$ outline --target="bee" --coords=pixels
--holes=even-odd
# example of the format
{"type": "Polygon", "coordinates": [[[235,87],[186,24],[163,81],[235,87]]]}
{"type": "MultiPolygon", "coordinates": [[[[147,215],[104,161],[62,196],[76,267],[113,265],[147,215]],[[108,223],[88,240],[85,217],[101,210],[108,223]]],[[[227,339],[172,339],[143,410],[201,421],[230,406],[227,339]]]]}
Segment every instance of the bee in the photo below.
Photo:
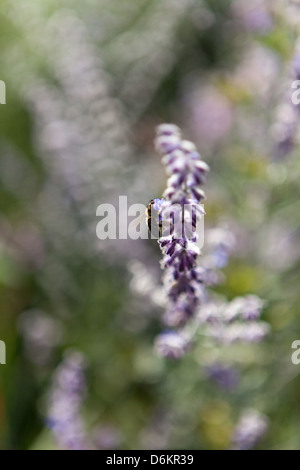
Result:
{"type": "Polygon", "coordinates": [[[158,222],[155,217],[154,219],[152,216],[153,205],[156,204],[156,200],[152,199],[149,203],[146,210],[146,222],[149,230],[152,235],[152,230],[154,227],[157,231],[157,226],[158,228],[158,235],[160,239],[162,235],[162,220],[160,216],[158,214],[158,222]],[[154,220],[154,224],[151,222],[153,222],[153,218],[154,220]]]}
{"type": "Polygon", "coordinates": [[[149,232],[155,236],[156,236],[158,232],[158,238],[161,238],[162,234],[162,220],[160,216],[158,215],[157,217],[152,215],[153,209],[156,213],[157,212],[153,207],[157,200],[152,199],[148,204],[144,214],[143,214],[136,220],[134,225],[136,225],[140,223],[142,219],[145,219],[146,224],[148,228],[149,232]]]}

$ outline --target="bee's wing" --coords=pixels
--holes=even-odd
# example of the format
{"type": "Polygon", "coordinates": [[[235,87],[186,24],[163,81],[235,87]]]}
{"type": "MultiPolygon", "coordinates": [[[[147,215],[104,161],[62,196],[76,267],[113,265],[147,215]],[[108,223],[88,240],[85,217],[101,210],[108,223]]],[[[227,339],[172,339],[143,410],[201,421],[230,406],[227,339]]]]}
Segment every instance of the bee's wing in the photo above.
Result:
{"type": "Polygon", "coordinates": [[[137,218],[137,219],[132,222],[132,227],[136,227],[139,224],[144,220],[146,221],[146,216],[147,218],[146,212],[142,214],[137,218]]]}

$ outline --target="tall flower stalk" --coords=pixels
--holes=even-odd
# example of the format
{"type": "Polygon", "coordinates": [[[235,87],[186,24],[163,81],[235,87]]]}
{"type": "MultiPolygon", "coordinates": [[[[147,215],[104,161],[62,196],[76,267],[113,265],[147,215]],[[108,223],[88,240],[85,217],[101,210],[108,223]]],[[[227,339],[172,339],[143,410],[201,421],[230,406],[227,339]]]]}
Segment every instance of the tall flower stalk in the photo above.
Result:
{"type": "Polygon", "coordinates": [[[201,158],[193,143],[182,139],[180,129],[172,124],[162,124],[157,129],[157,134],[155,143],[157,151],[162,155],[162,159],[168,179],[166,189],[158,208],[158,216],[162,229],[161,237],[158,242],[163,254],[161,265],[165,271],[164,282],[168,299],[168,304],[164,319],[167,325],[172,327],[183,326],[195,313],[205,295],[203,287],[203,273],[197,262],[200,252],[197,229],[199,223],[204,214],[204,209],[202,203],[206,196],[200,187],[205,181],[209,167],[201,158]]]}
{"type": "Polygon", "coordinates": [[[85,361],[83,357],[80,353],[73,352],[67,354],[57,370],[54,377],[50,399],[47,421],[48,427],[52,430],[57,442],[62,449],[73,450],[85,450],[89,448],[83,422],[80,413],[86,386],[84,374],[85,361]]]}
{"type": "Polygon", "coordinates": [[[206,255],[201,267],[198,263],[203,239],[201,240],[200,222],[205,213],[203,203],[205,195],[201,187],[205,182],[209,167],[201,158],[193,143],[181,139],[180,129],[171,123],[158,126],[155,145],[162,158],[168,178],[167,187],[161,200],[155,199],[153,207],[158,213],[158,221],[160,228],[160,237],[158,241],[163,254],[161,266],[164,271],[163,280],[166,303],[164,321],[171,330],[161,333],[156,339],[156,350],[159,355],[175,359],[183,357],[200,329],[202,335],[209,337],[216,344],[231,344],[235,342],[260,342],[269,334],[269,325],[259,319],[265,302],[253,294],[229,302],[210,295],[206,288],[218,282],[218,269],[227,264],[228,256],[235,239],[223,230],[209,234],[214,248],[214,254],[206,255]]]}

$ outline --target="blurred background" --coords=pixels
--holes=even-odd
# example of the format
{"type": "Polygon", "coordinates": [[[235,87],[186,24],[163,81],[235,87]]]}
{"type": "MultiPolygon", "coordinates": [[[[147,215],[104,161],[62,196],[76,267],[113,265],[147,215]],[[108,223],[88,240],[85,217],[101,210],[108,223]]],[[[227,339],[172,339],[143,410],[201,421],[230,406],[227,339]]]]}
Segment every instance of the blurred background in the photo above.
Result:
{"type": "Polygon", "coordinates": [[[257,449],[300,449],[300,367],[291,363],[292,342],[300,338],[300,210],[298,125],[299,109],[291,103],[292,82],[300,77],[300,2],[284,0],[138,0],[5,1],[0,6],[0,79],[6,83],[6,105],[0,105],[0,338],[6,345],[6,365],[0,365],[0,449],[57,449],[69,446],[57,438],[49,421],[49,399],[54,387],[68,388],[60,376],[67,353],[73,355],[75,369],[84,362],[84,372],[74,390],[84,392],[72,412],[78,412],[78,434],[85,433],[94,449],[231,449],[238,424],[249,408],[256,411],[266,425],[257,449]],[[154,240],[127,240],[99,241],[96,236],[96,207],[104,202],[118,205],[119,195],[127,195],[129,203],[148,203],[151,198],[160,197],[165,187],[165,174],[153,146],[156,125],[170,121],[182,127],[185,137],[194,142],[211,169],[206,186],[205,231],[219,227],[232,233],[236,242],[215,293],[228,299],[255,293],[267,302],[262,317],[271,327],[269,338],[260,344],[214,347],[199,334],[192,349],[178,362],[159,357],[153,347],[156,335],[163,330],[162,309],[156,287],[161,279],[159,248],[154,240]]]}

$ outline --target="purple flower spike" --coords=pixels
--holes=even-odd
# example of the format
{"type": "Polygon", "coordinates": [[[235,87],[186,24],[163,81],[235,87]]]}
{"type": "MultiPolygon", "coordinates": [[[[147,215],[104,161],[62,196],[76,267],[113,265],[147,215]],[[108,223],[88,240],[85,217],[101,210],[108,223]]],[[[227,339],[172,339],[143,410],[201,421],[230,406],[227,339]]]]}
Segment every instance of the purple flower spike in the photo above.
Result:
{"type": "Polygon", "coordinates": [[[83,398],[85,394],[85,380],[84,375],[85,361],[82,355],[76,352],[71,352],[66,355],[62,363],[56,371],[54,378],[50,399],[48,415],[46,423],[53,432],[58,443],[62,449],[71,450],[85,450],[89,448],[87,441],[83,423],[80,414],[80,410],[83,398]]]}
{"type": "Polygon", "coordinates": [[[198,244],[197,225],[204,212],[203,208],[199,203],[205,199],[204,193],[200,187],[205,181],[209,167],[202,160],[193,143],[182,139],[180,129],[172,124],[163,124],[157,128],[157,137],[155,143],[156,148],[161,155],[165,170],[168,177],[167,186],[162,200],[155,200],[154,209],[158,210],[160,219],[162,223],[162,238],[158,241],[163,254],[162,267],[165,271],[164,282],[169,302],[164,318],[165,322],[171,327],[183,326],[195,313],[200,304],[203,297],[203,290],[202,281],[196,274],[197,261],[200,254],[198,244]]]}

